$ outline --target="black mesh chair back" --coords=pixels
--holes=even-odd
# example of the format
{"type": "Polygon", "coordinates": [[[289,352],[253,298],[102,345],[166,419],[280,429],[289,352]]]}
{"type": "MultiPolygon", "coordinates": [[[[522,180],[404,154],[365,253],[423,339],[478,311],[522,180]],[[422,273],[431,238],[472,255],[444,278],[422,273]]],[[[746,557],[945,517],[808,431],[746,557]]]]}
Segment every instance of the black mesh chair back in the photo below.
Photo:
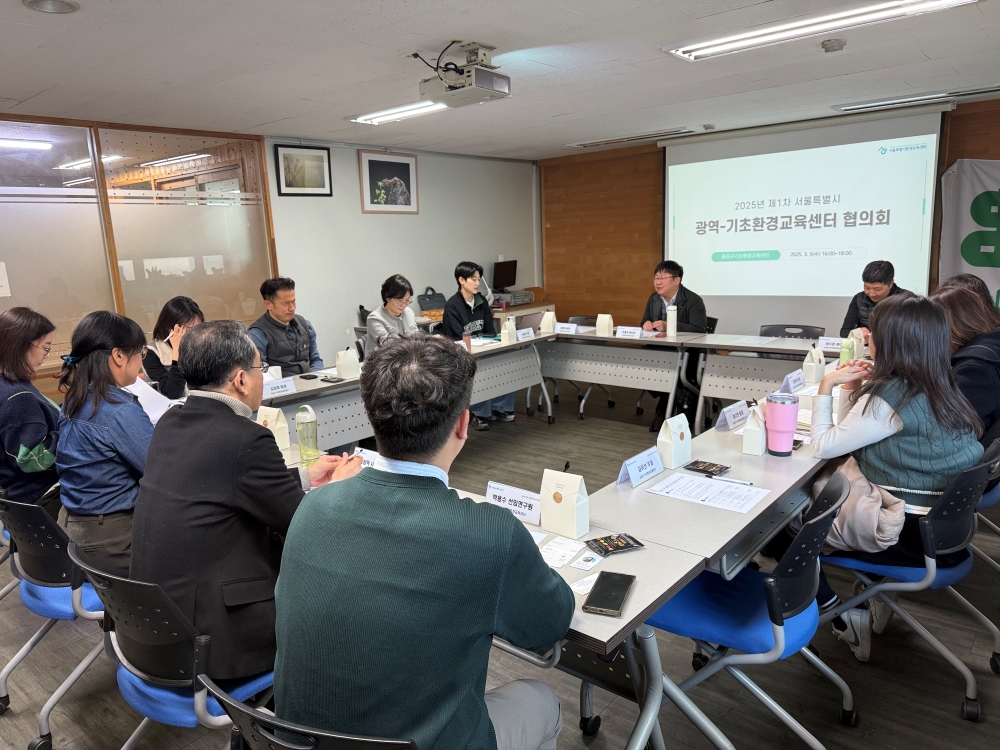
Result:
{"type": "Polygon", "coordinates": [[[992,473],[1000,460],[1000,440],[996,440],[984,453],[983,462],[978,465],[960,473],[951,483],[927,516],[932,526],[936,554],[946,554],[964,549],[971,543],[976,531],[976,509],[992,473]]]}
{"type": "Polygon", "coordinates": [[[117,657],[129,671],[150,682],[172,686],[193,686],[195,675],[208,669],[208,638],[201,635],[157,584],[130,580],[106,573],[92,566],[78,547],[71,543],[68,552],[69,557],[92,585],[103,604],[105,613],[114,623],[112,641],[117,657]],[[195,664],[196,658],[201,666],[200,671],[195,664]]]}
{"type": "Polygon", "coordinates": [[[253,750],[419,750],[413,740],[399,740],[361,737],[313,729],[278,719],[274,716],[257,711],[242,703],[233,699],[205,675],[199,675],[199,681],[224,709],[241,735],[245,746],[253,750]]]}
{"type": "Polygon", "coordinates": [[[358,311],[360,323],[361,326],[367,326],[367,319],[372,311],[366,309],[363,305],[359,305],[358,311]]]}
{"type": "Polygon", "coordinates": [[[774,325],[761,325],[759,335],[763,337],[797,338],[800,339],[817,339],[825,335],[825,328],[816,326],[781,324],[774,325]]]}
{"type": "Polygon", "coordinates": [[[820,569],[819,556],[833,522],[849,492],[850,484],[843,474],[836,471],[803,517],[805,522],[790,546],[776,566],[772,574],[776,578],[780,607],[784,618],[790,618],[804,611],[815,599],[818,590],[820,569]]]}
{"type": "Polygon", "coordinates": [[[713,334],[716,332],[719,320],[716,318],[710,317],[706,317],[706,334],[713,334]]]}
{"type": "Polygon", "coordinates": [[[37,505],[20,503],[2,499],[0,503],[0,521],[10,534],[13,545],[11,564],[14,575],[36,584],[46,586],[68,586],[72,585],[73,564],[67,555],[69,540],[64,531],[43,508],[37,505]]]}
{"type": "Polygon", "coordinates": [[[584,315],[580,316],[570,316],[567,322],[571,324],[587,326],[590,325],[596,325],[597,315],[584,315]]]}

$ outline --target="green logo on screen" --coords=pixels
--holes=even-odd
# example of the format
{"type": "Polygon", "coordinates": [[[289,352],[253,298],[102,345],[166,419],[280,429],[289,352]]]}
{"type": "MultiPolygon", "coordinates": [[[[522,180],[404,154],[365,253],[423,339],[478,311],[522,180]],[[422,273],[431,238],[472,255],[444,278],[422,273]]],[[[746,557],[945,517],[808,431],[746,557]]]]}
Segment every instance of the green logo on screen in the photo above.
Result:
{"type": "Polygon", "coordinates": [[[1000,191],[986,191],[974,198],[970,205],[970,215],[977,224],[991,229],[975,231],[966,236],[962,242],[960,250],[963,259],[970,265],[980,267],[1000,267],[1000,254],[998,246],[1000,242],[1000,197],[1000,191]]]}

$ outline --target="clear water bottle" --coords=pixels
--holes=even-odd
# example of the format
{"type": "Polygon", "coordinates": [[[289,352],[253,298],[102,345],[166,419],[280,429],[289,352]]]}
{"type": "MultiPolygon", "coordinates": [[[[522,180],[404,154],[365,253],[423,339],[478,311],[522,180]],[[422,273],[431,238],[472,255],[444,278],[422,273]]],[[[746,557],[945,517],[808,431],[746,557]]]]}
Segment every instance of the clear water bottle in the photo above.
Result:
{"type": "Polygon", "coordinates": [[[318,459],[320,454],[318,446],[317,417],[311,406],[307,405],[300,405],[295,415],[296,430],[299,449],[300,463],[303,467],[308,467],[318,459]]]}

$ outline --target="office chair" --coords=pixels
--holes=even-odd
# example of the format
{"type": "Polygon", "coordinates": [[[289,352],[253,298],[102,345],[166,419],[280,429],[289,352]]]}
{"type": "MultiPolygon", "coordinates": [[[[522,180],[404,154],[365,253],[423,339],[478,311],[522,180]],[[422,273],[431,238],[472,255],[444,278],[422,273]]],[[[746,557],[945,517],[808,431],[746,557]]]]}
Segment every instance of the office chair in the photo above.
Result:
{"type": "MultiPolygon", "coordinates": [[[[687,375],[687,365],[690,352],[686,350],[683,355],[680,367],[680,383],[686,388],[697,395],[700,388],[700,378],[704,365],[707,350],[703,350],[697,354],[699,360],[696,369],[695,381],[693,383],[688,380],[687,375]]],[[[707,317],[705,334],[710,335],[716,332],[719,320],[713,317],[707,317]]],[[[636,404],[636,415],[641,416],[644,412],[642,405],[642,397],[649,391],[641,390],[638,396],[636,404]]]]}
{"type": "Polygon", "coordinates": [[[363,362],[365,355],[365,350],[366,338],[356,338],[355,344],[359,359],[359,362],[363,362]]]}
{"type": "MultiPolygon", "coordinates": [[[[992,507],[1000,501],[1000,464],[997,469],[991,473],[990,480],[977,507],[977,520],[980,527],[1000,536],[1000,528],[983,515],[982,511],[992,507]]],[[[970,544],[970,551],[978,558],[984,562],[996,572],[1000,574],[1000,564],[973,544],[970,544]]],[[[1000,422],[997,422],[980,441],[986,447],[993,445],[994,440],[1000,439],[1000,422]]]]}
{"type": "MultiPolygon", "coordinates": [[[[109,640],[118,660],[117,679],[120,692],[127,703],[145,718],[121,749],[132,750],[137,747],[143,734],[153,721],[173,726],[193,728],[201,725],[210,728],[224,728],[232,725],[223,710],[196,680],[197,676],[210,670],[210,636],[199,632],[158,585],[123,578],[100,571],[89,563],[75,544],[69,544],[68,556],[90,583],[115,625],[109,640]]],[[[248,679],[225,681],[227,691],[242,701],[257,695],[262,702],[269,699],[273,680],[272,671],[248,679]]]]}
{"type": "Polygon", "coordinates": [[[247,748],[251,750],[418,750],[413,740],[398,740],[361,737],[314,729],[279,719],[272,715],[260,712],[231,697],[204,674],[197,677],[201,686],[222,706],[234,725],[232,748],[247,748]]]}
{"type": "Polygon", "coordinates": [[[372,311],[365,308],[364,305],[359,305],[358,310],[359,318],[361,327],[367,327],[367,319],[372,311]]]}
{"type": "MultiPolygon", "coordinates": [[[[578,416],[581,420],[585,418],[584,410],[586,401],[593,389],[593,384],[588,384],[585,393],[581,386],[573,381],[568,381],[578,392],[579,409],[578,416]]],[[[567,323],[585,326],[596,326],[597,315],[586,315],[584,316],[570,316],[567,323]]],[[[610,392],[604,385],[598,384],[598,387],[606,394],[608,408],[613,408],[615,403],[610,392]]],[[[558,403],[558,385],[554,380],[548,379],[552,382],[554,390],[554,401],[558,403]]]]}
{"type": "Polygon", "coordinates": [[[823,750],[823,745],[747,676],[740,668],[744,665],[761,665],[781,660],[798,653],[840,689],[842,695],[841,722],[852,727],[857,725],[858,715],[850,688],[836,673],[807,647],[819,624],[819,611],[815,600],[819,583],[819,554],[834,520],[849,492],[849,481],[839,472],[832,477],[804,516],[805,523],[771,575],[745,567],[731,582],[712,572],[703,572],[648,619],[647,625],[694,640],[697,647],[692,664],[696,672],[679,686],[685,693],[719,671],[726,670],[810,747],[823,750]]]}
{"type": "MultiPolygon", "coordinates": [[[[39,643],[58,621],[73,621],[80,615],[74,605],[77,601],[87,609],[85,619],[101,621],[105,615],[99,610],[100,601],[93,589],[78,576],[74,579],[74,566],[67,554],[68,538],[65,533],[44,509],[34,504],[17,503],[4,499],[0,501],[0,520],[9,532],[12,541],[10,563],[22,603],[32,613],[45,618],[45,622],[0,672],[0,715],[11,705],[6,684],[13,671],[39,643]]],[[[29,745],[29,750],[52,750],[52,741],[49,720],[52,710],[105,648],[102,640],[84,658],[46,702],[39,714],[39,735],[29,745]]]]}
{"type": "Polygon", "coordinates": [[[963,719],[978,722],[983,717],[977,698],[977,683],[970,669],[896,601],[884,594],[943,589],[991,633],[993,640],[992,654],[989,663],[993,672],[1000,675],[1000,630],[952,587],[965,578],[972,569],[972,557],[967,551],[976,530],[976,509],[991,475],[1000,465],[1000,439],[987,450],[982,463],[961,473],[954,479],[928,514],[918,519],[924,555],[924,568],[875,563],[880,554],[866,555],[866,559],[836,555],[824,556],[823,563],[850,570],[866,588],[822,615],[821,625],[868,600],[876,597],[913,630],[962,675],[966,685],[961,714],[963,719]],[[966,549],[965,560],[949,567],[937,567],[937,555],[958,552],[966,549]],[[883,582],[877,582],[870,576],[883,576],[883,582]]]}
{"type": "Polygon", "coordinates": [[[777,324],[775,325],[761,325],[759,335],[763,337],[791,338],[804,339],[817,339],[825,335],[825,327],[802,325],[777,324]]]}

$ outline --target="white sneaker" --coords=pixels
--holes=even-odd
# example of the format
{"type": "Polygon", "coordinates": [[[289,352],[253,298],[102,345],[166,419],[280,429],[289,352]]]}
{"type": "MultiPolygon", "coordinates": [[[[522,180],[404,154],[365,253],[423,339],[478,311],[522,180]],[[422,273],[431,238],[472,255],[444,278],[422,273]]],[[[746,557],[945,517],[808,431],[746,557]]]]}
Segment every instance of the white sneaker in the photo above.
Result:
{"type": "Polygon", "coordinates": [[[843,631],[833,628],[834,634],[849,645],[856,658],[862,662],[868,662],[870,658],[871,642],[871,614],[869,610],[864,608],[852,608],[839,616],[848,625],[843,631]]]}
{"type": "MultiPolygon", "coordinates": [[[[882,634],[890,621],[894,614],[893,610],[884,603],[878,596],[874,596],[866,602],[867,606],[871,613],[872,631],[875,634],[882,634]]],[[[862,591],[867,587],[860,581],[855,581],[853,594],[856,595],[862,591]]],[[[888,597],[894,602],[898,600],[899,591],[890,591],[883,594],[888,597]]]]}

